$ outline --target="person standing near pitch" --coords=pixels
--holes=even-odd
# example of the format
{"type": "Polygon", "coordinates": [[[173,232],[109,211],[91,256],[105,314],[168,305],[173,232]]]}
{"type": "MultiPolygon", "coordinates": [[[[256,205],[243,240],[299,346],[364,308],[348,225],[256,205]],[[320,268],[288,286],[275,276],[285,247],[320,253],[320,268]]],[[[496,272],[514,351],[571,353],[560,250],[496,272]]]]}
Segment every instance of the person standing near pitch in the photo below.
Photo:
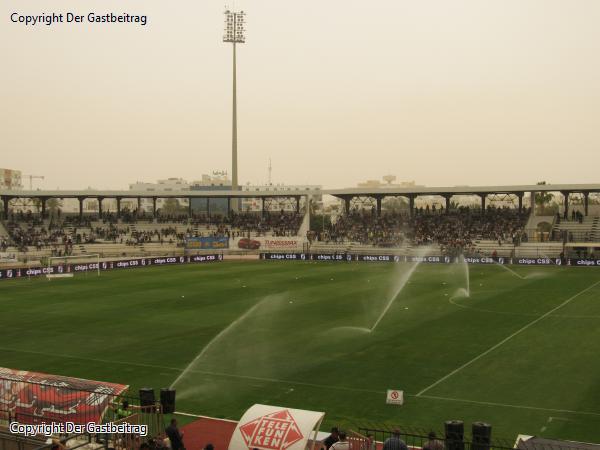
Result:
{"type": "Polygon", "coordinates": [[[183,433],[180,432],[177,426],[177,420],[173,417],[170,422],[170,425],[166,428],[165,432],[170,441],[171,447],[172,450],[185,450],[183,442],[183,433]]]}
{"type": "Polygon", "coordinates": [[[344,431],[340,431],[338,435],[339,436],[339,440],[333,444],[330,448],[330,450],[349,450],[349,443],[347,440],[347,436],[345,432],[344,431]]]}
{"type": "Polygon", "coordinates": [[[383,446],[383,450],[408,450],[406,443],[400,438],[401,433],[399,429],[393,429],[392,436],[385,441],[383,446]]]}

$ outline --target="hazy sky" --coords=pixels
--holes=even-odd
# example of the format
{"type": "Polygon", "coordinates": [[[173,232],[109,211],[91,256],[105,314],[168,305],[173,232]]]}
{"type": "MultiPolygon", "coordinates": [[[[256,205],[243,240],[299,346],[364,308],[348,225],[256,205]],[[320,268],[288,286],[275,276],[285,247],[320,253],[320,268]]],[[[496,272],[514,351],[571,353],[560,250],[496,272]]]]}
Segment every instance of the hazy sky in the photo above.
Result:
{"type": "MultiPolygon", "coordinates": [[[[348,0],[237,0],[234,7],[247,11],[247,41],[238,51],[239,145],[240,182],[266,182],[268,158],[272,157],[274,182],[322,184],[327,187],[344,187],[388,174],[427,185],[532,183],[541,180],[556,182],[600,182],[600,0],[383,0],[376,2],[348,0]]],[[[230,168],[231,140],[231,45],[222,43],[224,2],[212,0],[2,0],[0,10],[0,167],[20,169],[26,174],[45,175],[47,180],[36,185],[49,188],[126,188],[128,183],[175,176],[193,180],[213,170],[230,168]],[[10,22],[10,13],[34,14],[71,11],[78,13],[142,13],[148,15],[148,25],[63,25],[27,27],[10,22]]]]}

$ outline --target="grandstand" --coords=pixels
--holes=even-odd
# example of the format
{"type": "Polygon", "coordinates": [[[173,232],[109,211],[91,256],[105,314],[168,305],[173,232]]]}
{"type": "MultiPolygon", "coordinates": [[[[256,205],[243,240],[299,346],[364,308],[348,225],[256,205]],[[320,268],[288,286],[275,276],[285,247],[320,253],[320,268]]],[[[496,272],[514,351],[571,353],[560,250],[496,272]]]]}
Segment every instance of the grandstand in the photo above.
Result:
{"type": "Polygon", "coordinates": [[[87,254],[99,254],[103,257],[156,256],[177,255],[182,254],[186,239],[193,237],[221,236],[229,238],[244,237],[252,238],[269,237],[298,236],[303,219],[302,215],[290,214],[281,212],[263,215],[253,213],[236,215],[229,217],[216,216],[210,217],[197,216],[191,217],[158,217],[154,219],[137,218],[132,216],[125,218],[117,218],[108,214],[102,216],[90,215],[84,217],[75,215],[49,218],[36,214],[19,212],[0,222],[0,242],[2,251],[18,254],[20,259],[37,260],[52,256],[83,256],[87,254]]]}
{"type": "MultiPolygon", "coordinates": [[[[498,210],[489,209],[484,220],[478,211],[443,214],[418,214],[414,217],[384,213],[380,216],[373,216],[370,212],[356,213],[342,216],[327,229],[304,234],[300,229],[301,216],[287,217],[282,225],[279,219],[262,219],[257,214],[240,214],[233,220],[221,218],[209,220],[198,218],[147,220],[113,220],[88,217],[82,222],[79,218],[66,216],[62,219],[52,219],[16,214],[6,221],[0,221],[0,247],[2,251],[17,254],[20,260],[40,260],[49,256],[99,254],[103,257],[149,256],[183,255],[186,240],[192,237],[245,237],[249,238],[295,236],[303,239],[308,236],[307,249],[312,252],[366,254],[375,252],[392,255],[415,255],[420,246],[426,245],[435,253],[451,255],[463,254],[470,255],[512,257],[557,257],[565,251],[564,242],[580,243],[582,247],[599,241],[599,217],[587,217],[581,222],[552,220],[552,230],[543,239],[540,233],[529,236],[525,225],[528,221],[526,215],[517,214],[508,209],[498,210]]],[[[540,217],[550,222],[551,217],[540,217]]]]}
{"type": "MultiPolygon", "coordinates": [[[[575,247],[563,247],[567,243],[592,247],[600,238],[600,220],[597,215],[589,215],[589,194],[600,191],[599,185],[535,185],[444,188],[366,188],[337,190],[262,192],[251,194],[262,199],[277,198],[289,198],[296,201],[296,214],[273,211],[231,213],[226,215],[210,215],[209,211],[199,214],[190,209],[187,215],[167,216],[154,209],[151,215],[129,211],[103,212],[99,201],[97,214],[84,214],[82,207],[84,198],[116,198],[118,206],[123,198],[150,197],[156,206],[157,194],[111,191],[10,191],[0,193],[3,204],[3,217],[0,223],[0,243],[5,251],[17,254],[20,260],[38,260],[45,256],[99,254],[104,257],[177,255],[184,252],[186,240],[192,237],[227,237],[232,245],[234,238],[296,237],[306,242],[306,251],[366,254],[375,251],[398,255],[414,255],[418,246],[427,245],[440,254],[453,255],[457,254],[506,257],[557,257],[575,247]],[[342,200],[344,213],[326,227],[309,230],[309,202],[312,195],[330,195],[342,200]],[[538,215],[530,208],[524,208],[523,199],[528,191],[531,197],[537,192],[560,192],[565,198],[564,214],[538,215]],[[80,213],[49,216],[45,206],[48,200],[55,197],[80,199],[80,213]],[[13,212],[9,203],[16,198],[38,198],[42,204],[39,211],[13,212]],[[383,200],[390,196],[405,196],[410,207],[403,212],[387,211],[383,206],[383,200]],[[445,199],[445,207],[431,209],[413,206],[420,195],[430,197],[438,195],[445,199]],[[450,198],[459,195],[479,196],[482,204],[477,208],[451,205],[450,198]],[[517,200],[512,207],[497,207],[487,198],[495,193],[503,193],[517,200]],[[569,207],[567,199],[574,193],[583,193],[584,207],[569,207]],[[359,202],[365,198],[374,200],[369,208],[359,202]]],[[[190,206],[193,198],[231,198],[248,197],[249,193],[229,191],[186,191],[160,194],[161,198],[187,198],[190,206]]],[[[228,252],[241,251],[230,244],[228,252]]],[[[252,252],[252,248],[244,248],[245,253],[252,252]]]]}

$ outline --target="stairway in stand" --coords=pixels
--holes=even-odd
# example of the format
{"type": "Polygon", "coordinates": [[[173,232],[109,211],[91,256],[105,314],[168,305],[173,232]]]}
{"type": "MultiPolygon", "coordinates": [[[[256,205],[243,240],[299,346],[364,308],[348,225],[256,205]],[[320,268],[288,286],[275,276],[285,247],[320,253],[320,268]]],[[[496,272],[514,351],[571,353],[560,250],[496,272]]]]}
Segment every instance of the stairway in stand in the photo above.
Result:
{"type": "Polygon", "coordinates": [[[600,242],[600,218],[596,216],[593,220],[591,236],[593,241],[596,242],[600,242]]]}
{"type": "MultiPolygon", "coordinates": [[[[131,235],[137,235],[138,231],[137,226],[135,223],[133,223],[129,225],[131,235]]],[[[138,243],[134,246],[137,250],[138,248],[141,252],[142,253],[146,253],[146,250],[143,243],[138,243]]]]}

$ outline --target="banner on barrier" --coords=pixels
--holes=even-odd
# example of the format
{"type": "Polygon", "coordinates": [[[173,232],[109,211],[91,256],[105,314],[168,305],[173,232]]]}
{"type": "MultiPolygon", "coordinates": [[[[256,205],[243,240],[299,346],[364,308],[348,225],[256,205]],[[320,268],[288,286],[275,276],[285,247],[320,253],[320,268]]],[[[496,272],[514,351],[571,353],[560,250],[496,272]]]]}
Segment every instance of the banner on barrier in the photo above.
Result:
{"type": "Polygon", "coordinates": [[[135,258],[131,259],[84,263],[64,264],[55,266],[45,267],[16,268],[0,269],[0,280],[37,276],[74,273],[101,270],[101,271],[110,270],[144,267],[159,265],[188,264],[220,261],[224,258],[222,254],[211,254],[207,255],[201,255],[179,256],[146,258],[135,258]]]}
{"type": "Polygon", "coordinates": [[[446,264],[466,262],[473,265],[488,265],[492,264],[507,265],[533,265],[560,266],[564,265],[575,266],[600,266],[600,259],[572,259],[550,258],[521,258],[499,257],[494,258],[481,256],[461,258],[457,257],[433,255],[425,256],[385,255],[356,255],[345,253],[328,254],[316,253],[303,253],[271,252],[269,253],[261,253],[259,258],[270,260],[304,260],[327,261],[353,261],[372,262],[409,263],[446,264]]]}
{"type": "Polygon", "coordinates": [[[306,240],[307,239],[295,236],[291,237],[264,237],[255,237],[249,238],[241,237],[232,239],[232,248],[235,248],[247,250],[269,250],[288,251],[292,252],[300,250],[301,251],[306,240]]]}
{"type": "Polygon", "coordinates": [[[220,249],[224,249],[229,248],[229,237],[191,237],[186,239],[185,248],[188,250],[203,250],[220,249]]]}

